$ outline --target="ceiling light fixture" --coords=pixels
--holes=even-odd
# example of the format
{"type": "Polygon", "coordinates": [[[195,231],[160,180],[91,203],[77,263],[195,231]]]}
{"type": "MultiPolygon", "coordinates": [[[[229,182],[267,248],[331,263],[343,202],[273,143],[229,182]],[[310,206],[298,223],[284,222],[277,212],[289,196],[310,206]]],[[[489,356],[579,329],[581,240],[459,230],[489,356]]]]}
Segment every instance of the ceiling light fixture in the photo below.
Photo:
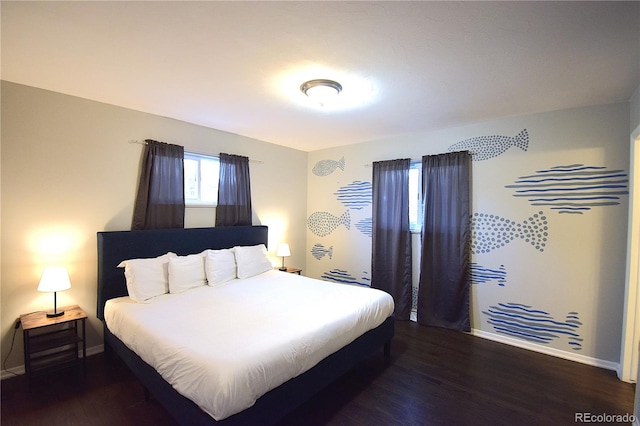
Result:
{"type": "Polygon", "coordinates": [[[342,86],[336,81],[324,79],[314,79],[316,80],[311,80],[304,83],[300,86],[300,90],[306,95],[317,102],[322,106],[327,102],[336,97],[342,90],[342,86]]]}

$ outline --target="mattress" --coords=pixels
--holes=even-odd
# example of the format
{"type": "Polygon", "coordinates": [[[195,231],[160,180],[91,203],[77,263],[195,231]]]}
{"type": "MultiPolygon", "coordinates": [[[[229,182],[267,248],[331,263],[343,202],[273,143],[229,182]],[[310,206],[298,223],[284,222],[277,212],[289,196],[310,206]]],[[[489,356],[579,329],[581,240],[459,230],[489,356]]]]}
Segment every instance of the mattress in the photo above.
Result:
{"type": "Polygon", "coordinates": [[[105,307],[105,321],[110,331],[154,369],[181,394],[190,399],[216,420],[221,420],[252,406],[258,398],[270,390],[310,369],[323,359],[384,322],[393,312],[393,298],[383,291],[360,286],[332,283],[277,271],[269,271],[254,277],[229,281],[212,287],[202,286],[177,294],[167,294],[154,298],[151,303],[137,303],[125,296],[109,300],[105,307]]]}

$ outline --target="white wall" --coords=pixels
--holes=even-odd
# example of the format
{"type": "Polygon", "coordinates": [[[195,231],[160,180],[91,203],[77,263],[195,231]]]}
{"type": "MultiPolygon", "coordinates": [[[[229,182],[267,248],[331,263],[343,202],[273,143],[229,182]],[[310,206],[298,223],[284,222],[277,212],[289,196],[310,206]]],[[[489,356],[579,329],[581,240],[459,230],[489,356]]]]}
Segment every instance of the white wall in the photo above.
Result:
{"type": "MultiPolygon", "coordinates": [[[[127,142],[149,138],[182,145],[189,151],[212,154],[223,152],[248,156],[263,163],[250,163],[255,222],[269,226],[269,252],[274,253],[279,241],[288,241],[293,252],[288,264],[304,268],[305,223],[306,175],[307,153],[228,133],[166,118],[2,81],[1,208],[1,312],[2,360],[7,355],[16,318],[22,313],[52,308],[52,294],[39,294],[36,290],[42,268],[57,262],[68,267],[73,288],[58,295],[59,305],[78,304],[88,313],[88,347],[102,345],[102,327],[96,316],[96,232],[104,230],[126,230],[130,227],[142,146],[127,142]]],[[[186,227],[214,226],[214,209],[187,209],[186,227]]],[[[22,365],[22,340],[20,332],[7,366],[22,365]]]]}
{"type": "Polygon", "coordinates": [[[320,237],[307,227],[307,269],[310,276],[319,277],[338,270],[364,284],[370,273],[371,238],[355,228],[356,223],[371,216],[371,205],[358,210],[346,206],[337,199],[335,192],[355,181],[371,182],[371,168],[366,166],[373,161],[410,157],[418,160],[422,155],[446,152],[451,145],[469,138],[494,135],[514,136],[524,129],[528,131],[529,143],[527,152],[513,146],[501,155],[482,161],[474,161],[472,167],[472,208],[474,213],[493,214],[520,224],[542,210],[548,224],[548,240],[543,252],[518,239],[487,253],[474,254],[473,261],[488,268],[505,267],[507,278],[504,287],[494,281],[472,285],[472,326],[477,334],[585,362],[615,368],[619,360],[624,284],[624,273],[628,195],[622,195],[618,205],[594,208],[581,214],[560,214],[545,206],[535,206],[525,198],[514,197],[514,190],[504,186],[514,184],[519,177],[533,175],[539,170],[577,164],[604,167],[608,170],[622,170],[623,180],[629,179],[629,103],[623,103],[501,119],[455,128],[312,152],[309,156],[308,177],[308,217],[317,212],[326,212],[340,218],[347,211],[350,218],[350,230],[340,223],[328,236],[320,237]],[[582,324],[577,328],[578,339],[572,342],[562,334],[543,345],[501,334],[489,323],[488,312],[503,303],[523,304],[545,312],[555,321],[564,323],[570,320],[566,315],[577,316],[582,324]],[[344,171],[338,168],[326,176],[315,175],[311,169],[321,160],[339,160],[345,157],[344,171]],[[332,257],[315,258],[310,251],[314,243],[333,248],[332,257]]]}

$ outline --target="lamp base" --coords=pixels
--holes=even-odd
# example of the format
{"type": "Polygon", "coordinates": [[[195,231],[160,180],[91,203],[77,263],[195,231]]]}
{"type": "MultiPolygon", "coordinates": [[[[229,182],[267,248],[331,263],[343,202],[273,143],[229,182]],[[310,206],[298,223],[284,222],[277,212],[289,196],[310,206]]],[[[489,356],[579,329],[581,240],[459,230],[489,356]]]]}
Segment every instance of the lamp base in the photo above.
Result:
{"type": "Polygon", "coordinates": [[[62,316],[66,312],[62,311],[58,311],[56,312],[50,312],[46,313],[46,317],[49,318],[54,318],[62,316]]]}
{"type": "Polygon", "coordinates": [[[279,270],[281,271],[285,271],[288,269],[285,267],[280,267],[279,270]]]}

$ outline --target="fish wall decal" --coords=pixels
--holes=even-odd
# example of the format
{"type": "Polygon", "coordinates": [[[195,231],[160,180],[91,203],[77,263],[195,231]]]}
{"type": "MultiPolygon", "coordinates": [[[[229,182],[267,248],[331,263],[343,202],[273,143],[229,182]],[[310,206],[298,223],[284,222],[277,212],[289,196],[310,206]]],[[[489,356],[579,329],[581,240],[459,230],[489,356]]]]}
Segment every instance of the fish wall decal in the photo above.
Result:
{"type": "MultiPolygon", "coordinates": [[[[346,284],[353,284],[365,286],[371,286],[371,280],[367,277],[363,277],[359,280],[351,275],[348,271],[344,270],[336,269],[332,270],[321,275],[321,279],[334,282],[346,284]]],[[[367,274],[367,272],[363,270],[363,274],[367,274]]]]}
{"type": "Polygon", "coordinates": [[[486,316],[488,323],[492,325],[495,331],[502,334],[536,343],[547,344],[562,337],[567,337],[569,346],[574,350],[581,350],[583,339],[579,333],[579,329],[582,324],[579,319],[577,312],[569,312],[563,322],[554,318],[547,312],[533,308],[528,305],[513,303],[499,303],[482,312],[486,316]]]}
{"type": "MultiPolygon", "coordinates": [[[[568,336],[569,344],[573,350],[582,350],[582,342],[585,340],[579,336],[568,336]]],[[[569,312],[566,316],[566,323],[574,324],[579,326],[583,324],[579,321],[578,312],[569,312]]]]}
{"type": "Polygon", "coordinates": [[[490,281],[497,281],[499,286],[505,286],[507,274],[506,270],[504,265],[500,265],[499,269],[493,269],[487,268],[474,262],[470,263],[470,284],[482,284],[486,283],[490,281]]]}
{"type": "Polygon", "coordinates": [[[594,207],[599,207],[619,205],[621,196],[628,194],[628,175],[622,170],[609,170],[602,166],[586,166],[582,163],[563,166],[557,166],[542,170],[537,170],[534,175],[520,176],[515,184],[504,186],[515,190],[514,197],[526,198],[532,206],[547,206],[551,209],[561,214],[582,214],[594,207]]]}
{"type": "Polygon", "coordinates": [[[450,146],[447,151],[469,151],[472,155],[472,161],[483,161],[501,155],[512,146],[516,146],[524,151],[528,150],[529,136],[526,128],[513,137],[496,135],[475,137],[467,139],[450,146]]]}
{"type": "Polygon", "coordinates": [[[321,260],[324,256],[328,255],[329,259],[332,259],[333,250],[333,246],[326,248],[323,244],[317,243],[312,247],[311,252],[312,256],[318,260],[321,260]]]}
{"type": "Polygon", "coordinates": [[[354,181],[353,182],[338,189],[334,194],[339,201],[349,208],[359,210],[371,204],[372,202],[372,182],[354,181]]]}
{"type": "Polygon", "coordinates": [[[326,236],[333,232],[339,225],[344,225],[346,229],[350,229],[350,219],[349,210],[346,211],[339,217],[327,212],[316,212],[310,215],[307,220],[307,226],[311,232],[320,237],[326,236]]]}
{"type": "Polygon", "coordinates": [[[371,237],[372,237],[373,232],[372,225],[372,218],[366,218],[359,221],[355,224],[356,229],[357,229],[365,235],[371,237]]]}
{"type": "Polygon", "coordinates": [[[521,239],[528,243],[537,250],[543,252],[548,239],[548,224],[546,216],[541,211],[520,223],[493,214],[475,213],[471,219],[471,248],[473,254],[482,253],[487,253],[491,251],[502,247],[515,239],[521,239]]]}
{"type": "Polygon", "coordinates": [[[320,176],[327,176],[331,174],[338,168],[344,171],[345,160],[343,156],[339,161],[331,160],[321,160],[316,163],[313,168],[312,171],[315,175],[320,176]]]}

